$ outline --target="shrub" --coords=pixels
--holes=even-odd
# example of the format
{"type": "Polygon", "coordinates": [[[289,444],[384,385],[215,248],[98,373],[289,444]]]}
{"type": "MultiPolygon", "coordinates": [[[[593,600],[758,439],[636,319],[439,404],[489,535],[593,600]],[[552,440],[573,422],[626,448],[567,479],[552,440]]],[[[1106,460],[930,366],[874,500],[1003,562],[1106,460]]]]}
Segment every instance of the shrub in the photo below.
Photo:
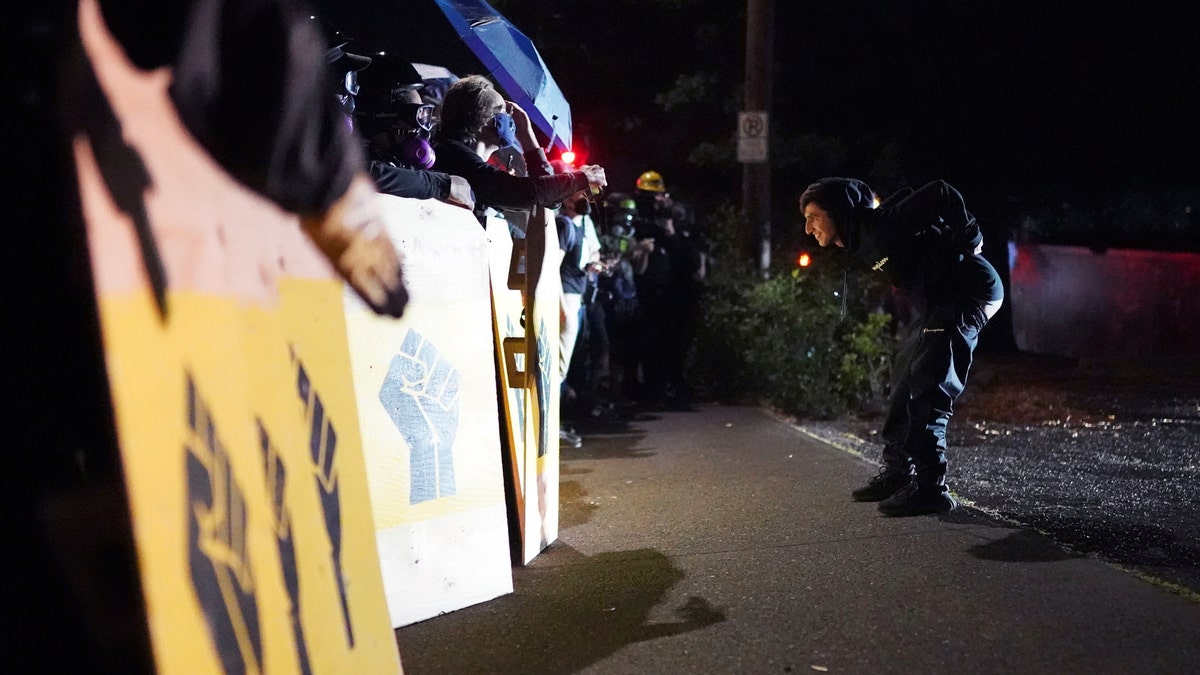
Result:
{"type": "MultiPolygon", "coordinates": [[[[821,254],[813,267],[793,270],[780,265],[766,273],[740,266],[715,265],[706,287],[702,320],[696,339],[691,378],[722,400],[749,400],[770,405],[790,414],[805,417],[826,417],[874,408],[882,401],[894,350],[890,317],[882,311],[878,284],[852,290],[843,316],[843,295],[846,291],[846,263],[844,256],[821,254]]],[[[732,238],[720,236],[722,232],[743,232],[740,215],[730,209],[720,210],[711,225],[718,256],[732,238]]]]}

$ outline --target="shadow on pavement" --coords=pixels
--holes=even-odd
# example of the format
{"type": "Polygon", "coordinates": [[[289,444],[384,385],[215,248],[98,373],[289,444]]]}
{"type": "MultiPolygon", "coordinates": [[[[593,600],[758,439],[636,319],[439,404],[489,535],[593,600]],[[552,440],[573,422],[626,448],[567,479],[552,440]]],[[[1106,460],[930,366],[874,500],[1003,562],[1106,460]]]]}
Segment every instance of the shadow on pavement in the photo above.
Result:
{"type": "Polygon", "coordinates": [[[693,631],[725,620],[725,613],[700,597],[691,597],[678,606],[652,612],[665,598],[669,589],[685,577],[666,555],[654,549],[606,552],[588,556],[560,542],[550,547],[529,567],[514,569],[515,593],[396,630],[396,636],[405,672],[415,675],[450,673],[535,673],[547,675],[574,673],[630,644],[693,631]],[[471,645],[506,645],[503,649],[489,653],[471,645]]]}
{"type": "Polygon", "coordinates": [[[1050,537],[1031,530],[1015,529],[1013,524],[1000,521],[985,513],[970,507],[961,507],[938,518],[944,522],[976,527],[980,526],[1011,531],[1002,538],[972,546],[965,552],[978,559],[1002,562],[1025,562],[1034,563],[1059,561],[1082,557],[1083,555],[1067,549],[1050,537]]]}
{"type": "Polygon", "coordinates": [[[1048,538],[1033,532],[1018,530],[1000,539],[970,547],[967,552],[976,558],[1002,562],[1027,562],[1032,563],[1061,561],[1083,556],[1069,552],[1048,538]]]}
{"type": "Polygon", "coordinates": [[[1180,537],[1170,526],[1141,520],[1119,521],[1102,515],[1042,521],[1037,518],[1028,518],[1030,525],[1042,529],[1053,527],[1065,530],[1056,535],[1066,545],[1082,554],[1095,554],[1115,564],[1155,570],[1164,580],[1181,584],[1194,590],[1200,589],[1200,548],[1194,540],[1180,537]]]}

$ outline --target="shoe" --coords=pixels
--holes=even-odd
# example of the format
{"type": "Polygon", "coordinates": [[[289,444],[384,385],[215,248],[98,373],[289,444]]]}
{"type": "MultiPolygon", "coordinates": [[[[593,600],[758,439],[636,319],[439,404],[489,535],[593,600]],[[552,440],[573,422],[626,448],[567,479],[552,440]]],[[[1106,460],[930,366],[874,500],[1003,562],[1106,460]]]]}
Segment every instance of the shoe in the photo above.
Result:
{"type": "Polygon", "coordinates": [[[580,448],[582,445],[582,439],[579,435],[568,429],[562,428],[564,429],[560,429],[560,444],[564,444],[574,448],[580,448]]]}
{"type": "Polygon", "coordinates": [[[900,517],[930,514],[948,513],[956,507],[957,503],[949,493],[947,487],[943,484],[922,484],[914,480],[906,486],[879,504],[878,508],[885,516],[900,517]]]}
{"type": "Polygon", "coordinates": [[[884,465],[876,476],[870,478],[864,486],[852,491],[852,500],[862,502],[877,502],[887,499],[912,482],[912,469],[907,467],[900,469],[886,465],[884,465]]]}

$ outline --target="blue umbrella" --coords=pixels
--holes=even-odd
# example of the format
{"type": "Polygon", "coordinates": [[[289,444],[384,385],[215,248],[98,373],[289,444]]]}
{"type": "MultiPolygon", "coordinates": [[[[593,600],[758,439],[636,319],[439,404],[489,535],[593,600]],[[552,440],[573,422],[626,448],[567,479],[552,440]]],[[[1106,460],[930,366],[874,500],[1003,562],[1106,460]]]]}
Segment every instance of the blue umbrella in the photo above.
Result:
{"type": "Polygon", "coordinates": [[[533,124],[550,139],[550,143],[564,150],[570,149],[572,141],[572,119],[569,105],[531,40],[484,0],[434,0],[460,37],[511,101],[518,105],[527,112],[533,124]]]}

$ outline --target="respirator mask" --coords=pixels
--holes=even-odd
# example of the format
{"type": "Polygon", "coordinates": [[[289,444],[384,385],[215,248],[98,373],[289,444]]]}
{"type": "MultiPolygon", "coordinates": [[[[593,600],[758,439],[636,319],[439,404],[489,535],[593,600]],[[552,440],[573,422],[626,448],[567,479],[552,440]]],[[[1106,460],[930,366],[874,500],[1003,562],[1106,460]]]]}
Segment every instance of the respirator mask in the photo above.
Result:
{"type": "Polygon", "coordinates": [[[421,103],[405,103],[397,105],[399,119],[403,124],[396,129],[399,133],[396,144],[399,159],[403,163],[414,168],[423,169],[431,169],[436,160],[436,155],[429,141],[433,124],[433,105],[421,103]]]}

